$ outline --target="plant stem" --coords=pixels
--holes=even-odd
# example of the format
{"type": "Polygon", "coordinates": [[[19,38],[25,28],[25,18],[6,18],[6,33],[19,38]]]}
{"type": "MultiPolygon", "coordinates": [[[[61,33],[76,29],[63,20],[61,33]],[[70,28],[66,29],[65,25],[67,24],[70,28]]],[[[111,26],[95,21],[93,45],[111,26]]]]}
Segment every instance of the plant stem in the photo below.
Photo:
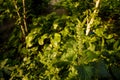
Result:
{"type": "Polygon", "coordinates": [[[24,38],[26,34],[25,33],[24,26],[22,24],[21,17],[19,11],[19,7],[18,9],[17,2],[14,0],[13,0],[14,6],[16,10],[16,12],[18,16],[18,22],[19,20],[18,25],[20,25],[23,36],[24,38]]]}
{"type": "Polygon", "coordinates": [[[89,23],[87,23],[86,35],[88,35],[90,31],[91,25],[92,24],[93,24],[95,16],[97,16],[95,14],[97,13],[97,9],[99,6],[100,0],[96,0],[95,10],[94,11],[92,15],[92,18],[91,18],[89,23]]]}
{"type": "Polygon", "coordinates": [[[23,6],[23,20],[26,33],[28,32],[26,20],[26,13],[25,4],[25,0],[22,0],[23,6]]]}

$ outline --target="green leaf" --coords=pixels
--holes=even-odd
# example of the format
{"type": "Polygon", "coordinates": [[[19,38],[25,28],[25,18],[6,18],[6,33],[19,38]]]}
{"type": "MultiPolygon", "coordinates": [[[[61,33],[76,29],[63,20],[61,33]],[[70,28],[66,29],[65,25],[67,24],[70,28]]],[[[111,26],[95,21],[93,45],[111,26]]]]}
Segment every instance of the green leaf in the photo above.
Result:
{"type": "Polygon", "coordinates": [[[60,42],[61,40],[61,35],[59,33],[55,33],[54,36],[54,41],[56,42],[60,42]]]}
{"type": "Polygon", "coordinates": [[[53,29],[57,29],[58,25],[58,23],[54,23],[53,25],[53,29]]]}
{"type": "Polygon", "coordinates": [[[7,59],[3,60],[0,64],[0,68],[4,68],[8,60],[9,59],[7,59]]]}
{"type": "Polygon", "coordinates": [[[107,33],[106,37],[105,35],[103,36],[107,39],[109,39],[113,38],[113,34],[109,34],[109,36],[107,33]]]}
{"type": "Polygon", "coordinates": [[[88,49],[92,51],[94,51],[96,46],[94,45],[96,44],[89,43],[89,45],[90,45],[88,49]]]}
{"type": "Polygon", "coordinates": [[[64,37],[68,35],[69,33],[69,29],[65,27],[64,30],[61,31],[61,33],[64,37]]]}
{"type": "Polygon", "coordinates": [[[96,37],[93,37],[89,39],[91,40],[89,41],[93,42],[97,41],[96,37]]]}
{"type": "Polygon", "coordinates": [[[104,62],[100,61],[95,64],[96,66],[95,65],[96,71],[97,76],[104,77],[109,77],[110,75],[107,70],[106,64],[104,62]]]}
{"type": "Polygon", "coordinates": [[[40,34],[41,27],[40,29],[39,27],[37,28],[32,29],[30,33],[29,33],[27,37],[26,35],[26,47],[32,47],[34,43],[35,42],[32,42],[38,34],[40,34]]]}
{"type": "Polygon", "coordinates": [[[120,67],[116,65],[111,65],[111,70],[113,74],[116,78],[116,80],[120,80],[120,67]]]}
{"type": "Polygon", "coordinates": [[[118,49],[119,44],[119,40],[115,41],[115,42],[113,46],[114,49],[118,49]]]}
{"type": "Polygon", "coordinates": [[[48,39],[48,34],[43,34],[45,35],[41,36],[42,37],[38,39],[38,41],[39,45],[43,45],[44,43],[44,41],[47,37],[48,39]]]}
{"type": "Polygon", "coordinates": [[[89,50],[85,50],[87,51],[84,51],[82,57],[81,58],[83,62],[83,63],[88,64],[90,63],[88,62],[94,62],[98,60],[97,58],[98,58],[97,54],[94,52],[89,50]]]}
{"type": "Polygon", "coordinates": [[[102,37],[101,47],[104,48],[105,42],[104,38],[102,37]]]}
{"type": "Polygon", "coordinates": [[[41,27],[37,27],[37,28],[32,29],[30,33],[30,34],[34,34],[39,33],[40,34],[41,27]]]}
{"type": "Polygon", "coordinates": [[[51,41],[51,42],[54,47],[58,47],[58,44],[61,40],[61,35],[59,33],[55,33],[54,36],[53,40],[52,38],[51,41]]]}
{"type": "Polygon", "coordinates": [[[33,45],[33,43],[32,42],[35,37],[34,35],[28,35],[26,38],[26,47],[32,47],[33,45]]]}
{"type": "Polygon", "coordinates": [[[13,41],[11,40],[15,39],[15,35],[13,33],[12,35],[9,39],[9,41],[13,41]]]}
{"type": "Polygon", "coordinates": [[[24,80],[29,80],[27,76],[25,76],[21,79],[24,80]]]}
{"type": "Polygon", "coordinates": [[[72,48],[68,48],[66,53],[63,54],[61,58],[61,60],[65,60],[72,61],[76,60],[77,56],[77,55],[73,49],[72,48]]]}
{"type": "Polygon", "coordinates": [[[0,4],[4,3],[3,2],[3,0],[0,0],[0,4]]]}
{"type": "Polygon", "coordinates": [[[93,75],[92,71],[92,67],[91,66],[81,65],[76,67],[78,71],[78,76],[80,80],[91,80],[92,75],[93,75]]]}
{"type": "Polygon", "coordinates": [[[95,31],[96,35],[100,37],[104,36],[103,35],[103,33],[104,29],[102,28],[97,28],[95,31]]]}

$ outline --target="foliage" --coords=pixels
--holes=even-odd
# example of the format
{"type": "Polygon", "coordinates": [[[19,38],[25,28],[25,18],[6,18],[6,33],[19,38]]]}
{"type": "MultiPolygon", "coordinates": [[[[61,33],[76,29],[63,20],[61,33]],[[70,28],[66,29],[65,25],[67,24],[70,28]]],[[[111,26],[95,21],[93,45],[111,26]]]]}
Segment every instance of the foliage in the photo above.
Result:
{"type": "MultiPolygon", "coordinates": [[[[49,7],[48,0],[40,0],[44,3],[42,5],[38,4],[36,7],[33,0],[27,1],[25,2],[27,6],[26,9],[28,11],[26,15],[27,19],[25,21],[24,17],[23,12],[21,12],[24,7],[22,5],[22,1],[18,0],[17,5],[19,10],[14,9],[13,1],[10,0],[8,1],[2,2],[8,4],[7,7],[0,6],[3,11],[2,16],[10,16],[15,17],[16,22],[8,40],[2,44],[4,46],[0,48],[0,79],[21,80],[78,80],[119,80],[120,68],[119,62],[120,60],[120,47],[119,29],[117,25],[120,20],[112,17],[114,17],[119,14],[118,6],[120,5],[119,0],[115,0],[113,3],[113,0],[101,0],[100,4],[97,10],[98,12],[94,14],[96,1],[88,0],[63,0],[53,7],[58,8],[62,7],[66,9],[70,13],[67,15],[57,15],[57,13],[53,12],[43,15],[45,10],[47,10],[47,5],[49,7]],[[20,27],[21,25],[25,26],[22,23],[26,22],[27,24],[28,31],[24,36],[20,27]],[[94,20],[90,27],[90,31],[88,35],[86,35],[86,32],[88,24],[93,17],[94,20]],[[11,11],[6,13],[6,7],[11,11]],[[21,15],[19,20],[17,12],[21,15]],[[108,10],[103,9],[108,7],[108,10]],[[21,24],[18,24],[20,20],[21,24]]],[[[4,17],[0,17],[1,19],[0,23],[4,23],[3,22],[4,17]]]]}

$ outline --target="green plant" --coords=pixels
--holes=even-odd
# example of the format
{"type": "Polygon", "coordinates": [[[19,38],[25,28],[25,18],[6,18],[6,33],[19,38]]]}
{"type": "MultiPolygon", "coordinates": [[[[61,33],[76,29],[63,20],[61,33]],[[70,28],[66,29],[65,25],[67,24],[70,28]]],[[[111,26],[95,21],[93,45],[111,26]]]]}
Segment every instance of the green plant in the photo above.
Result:
{"type": "MultiPolygon", "coordinates": [[[[23,16],[33,16],[31,17],[26,18],[31,20],[30,21],[27,27],[28,28],[28,32],[24,37],[23,32],[19,26],[26,26],[22,24],[18,24],[14,26],[16,26],[12,32],[8,42],[7,43],[4,47],[5,50],[0,52],[4,52],[4,53],[0,62],[3,66],[0,69],[0,76],[2,76],[4,70],[5,71],[11,71],[7,73],[10,77],[10,80],[14,80],[18,79],[22,80],[35,80],[39,79],[44,80],[104,80],[102,79],[109,80],[118,80],[120,79],[119,75],[120,73],[119,69],[120,67],[119,63],[120,53],[119,54],[120,49],[119,44],[120,44],[120,40],[117,32],[114,32],[111,30],[113,26],[115,29],[114,21],[113,23],[109,23],[109,19],[108,21],[103,20],[104,16],[102,12],[104,9],[105,4],[110,2],[113,0],[107,1],[109,0],[103,0],[105,1],[99,0],[93,1],[89,0],[90,1],[84,0],[86,1],[79,0],[77,1],[69,0],[65,1],[63,0],[55,6],[57,8],[62,7],[68,10],[69,14],[60,16],[53,12],[49,14],[45,15],[35,13],[31,13],[29,12],[23,16]],[[6,64],[8,68],[4,68],[3,72],[1,71],[6,64]],[[89,8],[87,4],[91,4],[89,6],[89,8]],[[97,1],[98,1],[99,4],[97,4],[97,1]]],[[[22,13],[18,11],[23,9],[22,8],[22,3],[25,1],[18,1],[19,5],[14,2],[15,4],[11,6],[17,6],[17,8],[14,9],[17,10],[18,15],[15,16],[17,16],[22,13]],[[20,10],[18,7],[19,6],[20,6],[20,10]]],[[[115,9],[119,4],[115,5],[113,2],[114,6],[115,13],[119,13],[115,9]]],[[[24,24],[25,17],[20,17],[19,16],[20,20],[21,23],[22,19],[24,24]]],[[[39,9],[47,9],[43,7],[45,5],[40,5],[43,6],[39,9]]],[[[45,3],[49,3],[47,2],[49,1],[45,0],[45,3]]],[[[32,1],[28,2],[32,4],[32,1]]],[[[30,7],[26,7],[27,10],[30,7]]],[[[35,10],[32,7],[31,10],[35,10]]],[[[112,16],[106,16],[108,18],[112,16]]],[[[36,9],[39,8],[38,6],[36,9]]]]}

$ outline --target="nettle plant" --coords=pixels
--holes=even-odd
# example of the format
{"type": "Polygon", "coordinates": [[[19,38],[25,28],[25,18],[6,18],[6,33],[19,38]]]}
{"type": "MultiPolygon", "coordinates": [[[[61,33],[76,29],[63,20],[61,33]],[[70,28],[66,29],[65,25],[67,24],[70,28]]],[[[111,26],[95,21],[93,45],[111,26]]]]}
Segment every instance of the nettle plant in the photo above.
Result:
{"type": "MultiPolygon", "coordinates": [[[[54,12],[44,16],[40,15],[37,17],[33,17],[31,23],[30,23],[28,28],[29,32],[25,37],[25,43],[21,43],[14,35],[11,39],[10,37],[10,42],[15,45],[14,51],[13,53],[19,54],[17,63],[14,59],[12,65],[9,61],[9,64],[6,64],[10,66],[11,67],[6,69],[10,70],[10,68],[12,68],[11,72],[9,72],[11,77],[10,80],[18,79],[29,80],[37,79],[46,80],[98,80],[105,79],[114,80],[114,79],[118,80],[120,79],[118,75],[119,74],[120,74],[118,60],[120,56],[119,53],[120,48],[119,45],[119,39],[114,38],[117,34],[109,32],[108,24],[109,25],[113,26],[106,21],[105,24],[98,15],[100,8],[102,8],[100,0],[95,0],[97,1],[91,2],[86,0],[84,1],[62,0],[56,7],[60,7],[64,8],[68,10],[68,14],[58,15],[54,12]],[[90,4],[89,8],[88,5],[84,5],[83,3],[88,4],[90,4]],[[18,42],[11,42],[12,40],[16,40],[18,42]]],[[[14,32],[18,33],[18,29],[15,29],[14,32]]],[[[19,36],[21,35],[19,32],[19,36]]]]}
{"type": "MultiPolygon", "coordinates": [[[[54,80],[69,79],[67,80],[73,79],[77,80],[79,79],[86,80],[90,79],[94,79],[98,78],[99,75],[104,76],[104,74],[102,74],[102,72],[106,74],[108,74],[104,77],[109,76],[109,74],[106,69],[106,67],[102,61],[99,61],[99,51],[95,51],[95,44],[97,40],[96,37],[92,37],[96,34],[91,34],[90,36],[86,36],[85,34],[87,21],[88,17],[87,19],[88,12],[86,10],[83,15],[84,16],[79,17],[79,15],[77,16],[72,16],[66,15],[58,16],[54,13],[52,13],[44,17],[45,16],[41,16],[37,18],[33,18],[33,24],[30,25],[34,27],[26,37],[26,51],[23,53],[24,55],[22,64],[18,67],[16,68],[18,73],[19,74],[14,74],[17,72],[13,72],[12,74],[12,78],[11,79],[17,78],[17,77],[25,79],[45,79],[54,80]],[[100,68],[97,74],[97,70],[99,67],[102,68],[104,69],[102,71],[100,68]],[[97,66],[98,68],[94,68],[97,66]]],[[[100,24],[100,20],[99,19],[95,19],[97,23],[93,25],[96,26],[100,24]]],[[[70,7],[74,7],[72,3],[71,1],[72,6],[70,7]]],[[[100,47],[101,45],[101,43],[97,43],[99,44],[100,47]]],[[[92,13],[89,15],[93,15],[96,13],[92,14],[92,13]]],[[[98,46],[98,49],[101,49],[101,47],[99,48],[98,46]]]]}

